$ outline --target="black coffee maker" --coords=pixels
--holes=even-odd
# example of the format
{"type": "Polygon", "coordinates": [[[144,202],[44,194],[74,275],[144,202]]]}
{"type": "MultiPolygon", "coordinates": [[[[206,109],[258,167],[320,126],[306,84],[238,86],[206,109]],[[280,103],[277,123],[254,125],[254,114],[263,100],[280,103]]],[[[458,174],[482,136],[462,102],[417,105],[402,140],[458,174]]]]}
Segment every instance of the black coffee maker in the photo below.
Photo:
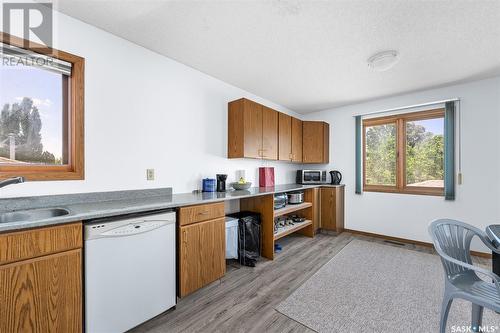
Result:
{"type": "Polygon", "coordinates": [[[226,183],[227,175],[225,174],[217,174],[216,177],[217,182],[216,189],[217,192],[225,192],[226,190],[226,183]]]}
{"type": "Polygon", "coordinates": [[[338,185],[340,184],[342,179],[342,175],[339,171],[335,170],[329,172],[331,176],[331,184],[334,185],[338,185]]]}

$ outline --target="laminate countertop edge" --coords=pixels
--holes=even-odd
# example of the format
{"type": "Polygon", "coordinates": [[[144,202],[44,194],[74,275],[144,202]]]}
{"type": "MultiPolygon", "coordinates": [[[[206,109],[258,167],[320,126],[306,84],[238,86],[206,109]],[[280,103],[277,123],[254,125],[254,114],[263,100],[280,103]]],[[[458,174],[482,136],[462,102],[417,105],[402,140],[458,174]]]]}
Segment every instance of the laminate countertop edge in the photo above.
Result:
{"type": "MultiPolygon", "coordinates": [[[[149,190],[144,190],[145,196],[137,195],[138,191],[135,189],[133,198],[92,202],[73,202],[66,204],[63,201],[56,205],[51,205],[44,207],[37,206],[36,208],[63,208],[71,212],[67,215],[40,220],[25,221],[19,222],[0,223],[0,233],[17,231],[27,229],[68,223],[78,221],[87,221],[95,219],[165,209],[173,209],[186,206],[197,205],[238,199],[314,188],[319,187],[341,187],[345,184],[335,185],[324,184],[316,185],[284,184],[273,187],[261,188],[255,187],[247,190],[237,191],[233,190],[224,192],[183,193],[167,195],[151,195],[149,190]]],[[[3,208],[2,212],[11,211],[3,208]]]]}

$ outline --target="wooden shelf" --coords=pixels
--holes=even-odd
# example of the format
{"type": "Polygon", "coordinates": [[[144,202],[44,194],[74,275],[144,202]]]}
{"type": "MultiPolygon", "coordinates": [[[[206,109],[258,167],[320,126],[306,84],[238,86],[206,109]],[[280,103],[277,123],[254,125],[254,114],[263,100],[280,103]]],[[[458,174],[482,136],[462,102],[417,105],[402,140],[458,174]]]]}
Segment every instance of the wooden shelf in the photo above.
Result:
{"type": "Polygon", "coordinates": [[[311,207],[312,207],[312,203],[308,202],[303,202],[305,203],[297,204],[289,204],[283,208],[278,209],[274,211],[274,217],[276,217],[288,214],[297,211],[311,207]]]}
{"type": "Polygon", "coordinates": [[[293,224],[295,225],[287,226],[283,227],[278,230],[278,233],[274,234],[274,240],[277,240],[283,237],[302,229],[313,224],[311,220],[306,220],[306,221],[298,223],[293,224]]]}

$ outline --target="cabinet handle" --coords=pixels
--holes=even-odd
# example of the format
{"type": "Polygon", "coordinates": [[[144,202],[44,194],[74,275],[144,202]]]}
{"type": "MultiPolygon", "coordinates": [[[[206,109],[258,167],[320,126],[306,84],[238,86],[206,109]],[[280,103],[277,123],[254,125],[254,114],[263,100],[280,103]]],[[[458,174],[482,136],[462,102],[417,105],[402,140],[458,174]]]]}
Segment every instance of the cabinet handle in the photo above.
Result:
{"type": "Polygon", "coordinates": [[[206,215],[210,213],[207,211],[202,211],[204,212],[199,212],[198,215],[206,215]]]}
{"type": "Polygon", "coordinates": [[[186,230],[183,230],[183,243],[187,243],[187,239],[186,234],[187,233],[186,230]]]}

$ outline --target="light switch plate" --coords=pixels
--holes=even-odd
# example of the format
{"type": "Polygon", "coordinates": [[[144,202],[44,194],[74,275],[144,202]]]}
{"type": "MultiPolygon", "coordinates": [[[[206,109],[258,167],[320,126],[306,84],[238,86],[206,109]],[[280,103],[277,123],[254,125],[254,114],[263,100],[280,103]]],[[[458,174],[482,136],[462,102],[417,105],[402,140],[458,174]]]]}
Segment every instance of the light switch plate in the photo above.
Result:
{"type": "Polygon", "coordinates": [[[155,179],[155,173],[154,169],[146,169],[146,174],[147,180],[149,180],[150,181],[155,179]]]}

